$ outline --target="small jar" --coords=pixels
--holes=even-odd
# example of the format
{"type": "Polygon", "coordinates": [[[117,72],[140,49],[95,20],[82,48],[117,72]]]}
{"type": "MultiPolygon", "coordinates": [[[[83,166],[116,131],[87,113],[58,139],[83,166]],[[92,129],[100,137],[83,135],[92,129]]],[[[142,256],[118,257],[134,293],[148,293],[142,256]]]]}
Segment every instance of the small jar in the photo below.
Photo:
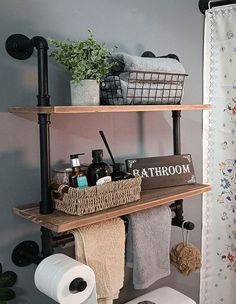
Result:
{"type": "Polygon", "coordinates": [[[121,163],[115,163],[117,164],[112,164],[113,172],[111,174],[112,181],[116,181],[121,180],[132,178],[133,176],[132,174],[127,172],[123,172],[122,169],[123,164],[121,163]]]}

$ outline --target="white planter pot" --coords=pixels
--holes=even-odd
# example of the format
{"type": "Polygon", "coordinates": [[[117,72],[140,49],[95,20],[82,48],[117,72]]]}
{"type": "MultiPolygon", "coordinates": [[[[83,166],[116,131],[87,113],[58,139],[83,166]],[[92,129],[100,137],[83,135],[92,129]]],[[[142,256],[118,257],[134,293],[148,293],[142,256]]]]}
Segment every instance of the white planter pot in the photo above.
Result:
{"type": "Polygon", "coordinates": [[[71,90],[71,103],[73,106],[92,105],[94,106],[99,105],[100,101],[99,95],[99,91],[100,87],[99,86],[99,82],[96,80],[83,80],[78,84],[74,84],[71,80],[70,84],[71,90]]]}

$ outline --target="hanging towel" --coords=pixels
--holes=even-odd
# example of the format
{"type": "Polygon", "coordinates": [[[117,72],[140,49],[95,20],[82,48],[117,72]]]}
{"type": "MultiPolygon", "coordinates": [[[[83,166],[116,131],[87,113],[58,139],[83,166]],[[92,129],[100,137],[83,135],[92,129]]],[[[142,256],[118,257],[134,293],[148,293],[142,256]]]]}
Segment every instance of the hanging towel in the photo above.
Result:
{"type": "Polygon", "coordinates": [[[80,228],[72,231],[75,239],[75,255],[77,260],[88,265],[88,266],[92,268],[95,273],[98,304],[111,304],[113,300],[118,298],[120,289],[123,287],[124,277],[124,264],[125,242],[125,228],[123,220],[118,218],[109,220],[80,228]]]}
{"type": "Polygon", "coordinates": [[[126,252],[126,265],[133,268],[133,283],[135,289],[144,289],[148,287],[158,280],[169,275],[170,273],[170,260],[169,256],[170,248],[171,226],[171,212],[168,206],[161,206],[131,214],[129,217],[129,221],[127,241],[126,252]]]}

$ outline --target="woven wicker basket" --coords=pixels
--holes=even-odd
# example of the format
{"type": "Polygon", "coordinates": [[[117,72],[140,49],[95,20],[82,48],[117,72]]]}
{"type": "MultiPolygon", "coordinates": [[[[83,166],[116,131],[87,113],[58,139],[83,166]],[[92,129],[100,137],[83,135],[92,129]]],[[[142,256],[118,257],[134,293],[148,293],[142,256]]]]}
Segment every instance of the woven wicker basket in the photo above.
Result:
{"type": "Polygon", "coordinates": [[[69,187],[68,193],[62,193],[58,199],[58,193],[54,193],[53,197],[54,205],[55,209],[62,211],[68,214],[75,215],[83,215],[92,213],[100,211],[106,209],[126,204],[140,199],[141,185],[141,177],[137,177],[129,179],[113,182],[102,185],[94,186],[82,189],[78,188],[69,187]]]}

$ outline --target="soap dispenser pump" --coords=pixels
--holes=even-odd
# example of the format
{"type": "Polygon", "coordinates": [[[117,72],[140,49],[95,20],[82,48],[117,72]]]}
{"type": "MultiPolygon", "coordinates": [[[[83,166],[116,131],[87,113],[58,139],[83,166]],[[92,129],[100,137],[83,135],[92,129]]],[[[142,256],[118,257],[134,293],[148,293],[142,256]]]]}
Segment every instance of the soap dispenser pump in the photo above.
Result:
{"type": "Polygon", "coordinates": [[[91,164],[90,164],[88,168],[87,173],[88,182],[89,186],[92,186],[104,183],[105,182],[111,181],[111,177],[110,176],[111,172],[110,171],[110,167],[104,162],[103,161],[103,151],[102,149],[98,149],[96,150],[92,150],[92,155],[93,159],[91,164]]]}

